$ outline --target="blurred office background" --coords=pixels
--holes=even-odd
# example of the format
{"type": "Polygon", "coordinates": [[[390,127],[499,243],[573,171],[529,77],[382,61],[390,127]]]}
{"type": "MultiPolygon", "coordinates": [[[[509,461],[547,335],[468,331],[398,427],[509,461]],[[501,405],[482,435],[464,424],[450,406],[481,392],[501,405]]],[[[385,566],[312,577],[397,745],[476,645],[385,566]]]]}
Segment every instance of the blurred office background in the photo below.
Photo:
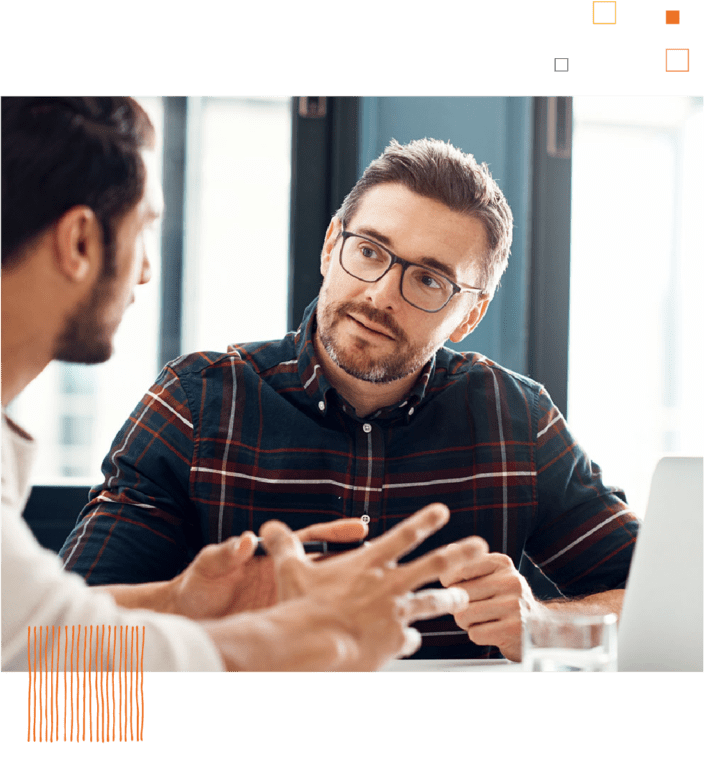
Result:
{"type": "Polygon", "coordinates": [[[449,140],[487,164],[506,195],[515,215],[514,243],[508,271],[484,322],[459,348],[477,350],[500,363],[544,383],[593,459],[603,467],[607,482],[622,486],[639,515],[643,513],[653,464],[662,452],[702,453],[702,339],[704,127],[701,98],[670,97],[486,98],[143,98],[162,136],[162,168],[167,211],[159,240],[151,245],[152,282],[138,289],[116,338],[114,359],[101,367],[54,363],[10,406],[10,413],[39,438],[41,449],[35,483],[71,490],[75,514],[81,509],[74,492],[101,479],[100,464],[120,426],[168,360],[197,349],[225,350],[228,343],[279,337],[299,324],[303,309],[319,289],[318,258],[328,220],[367,164],[394,138],[402,142],[426,136],[449,140]]]}

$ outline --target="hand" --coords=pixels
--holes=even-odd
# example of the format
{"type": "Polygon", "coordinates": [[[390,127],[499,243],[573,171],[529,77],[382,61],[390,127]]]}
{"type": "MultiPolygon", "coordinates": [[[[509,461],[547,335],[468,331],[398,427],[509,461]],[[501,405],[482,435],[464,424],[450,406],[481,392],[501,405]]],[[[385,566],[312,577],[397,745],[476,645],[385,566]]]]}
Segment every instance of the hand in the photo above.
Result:
{"type": "Polygon", "coordinates": [[[527,616],[544,612],[549,610],[536,600],[526,580],[515,568],[512,560],[506,554],[490,553],[466,563],[462,563],[441,578],[441,583],[445,586],[461,587],[469,595],[469,603],[453,613],[457,624],[468,633],[469,638],[476,644],[497,646],[506,658],[513,661],[521,661],[522,626],[527,616]]]}
{"type": "Polygon", "coordinates": [[[266,522],[260,533],[273,560],[280,598],[287,601],[270,610],[228,618],[229,625],[207,626],[229,669],[290,670],[375,670],[396,656],[413,654],[421,645],[421,635],[408,625],[418,620],[460,611],[467,601],[464,590],[426,590],[415,594],[411,591],[488,552],[486,542],[476,536],[430,553],[407,564],[398,566],[396,561],[447,522],[450,512],[442,505],[434,504],[418,512],[363,548],[319,561],[307,560],[300,543],[285,525],[276,521],[266,522]],[[236,619],[244,622],[235,627],[236,619]]]}
{"type": "MultiPolygon", "coordinates": [[[[273,565],[270,557],[252,557],[257,545],[254,533],[246,532],[240,537],[233,537],[219,544],[210,544],[202,549],[188,567],[168,584],[169,599],[165,610],[196,620],[220,617],[242,611],[274,606],[278,600],[273,565]]],[[[312,525],[295,532],[299,541],[356,541],[366,537],[369,527],[357,517],[312,525]]]]}

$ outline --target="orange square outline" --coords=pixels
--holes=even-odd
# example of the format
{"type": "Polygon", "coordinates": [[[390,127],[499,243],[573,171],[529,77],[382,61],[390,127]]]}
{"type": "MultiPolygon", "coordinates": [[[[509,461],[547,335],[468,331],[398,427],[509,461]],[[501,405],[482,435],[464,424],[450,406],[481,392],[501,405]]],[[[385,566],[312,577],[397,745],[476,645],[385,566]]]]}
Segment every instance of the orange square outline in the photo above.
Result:
{"type": "Polygon", "coordinates": [[[615,25],[617,22],[617,4],[616,0],[593,0],[593,25],[615,25]],[[595,7],[597,3],[607,3],[611,4],[613,1],[614,8],[614,22],[595,22],[595,7]]]}
{"type": "Polygon", "coordinates": [[[680,10],[666,10],[666,24],[671,25],[680,25],[680,10]]]}
{"type": "Polygon", "coordinates": [[[691,49],[684,48],[680,49],[666,49],[666,72],[683,73],[690,71],[689,50],[691,49]],[[669,70],[667,67],[667,51],[687,51],[687,69],[685,70],[680,69],[676,70],[669,70]]]}

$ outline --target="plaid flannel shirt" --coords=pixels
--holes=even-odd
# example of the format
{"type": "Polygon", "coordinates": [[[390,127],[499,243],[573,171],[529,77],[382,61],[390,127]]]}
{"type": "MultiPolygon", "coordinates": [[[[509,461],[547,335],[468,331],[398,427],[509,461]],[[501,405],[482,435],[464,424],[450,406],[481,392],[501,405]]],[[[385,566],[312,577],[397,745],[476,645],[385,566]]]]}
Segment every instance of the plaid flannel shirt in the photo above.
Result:
{"type": "MultiPolygon", "coordinates": [[[[444,502],[451,511],[451,521],[410,555],[414,558],[433,548],[476,533],[488,541],[490,550],[509,554],[517,568],[525,554],[569,597],[625,587],[639,522],[626,505],[623,492],[603,485],[599,470],[573,438],[561,414],[540,384],[506,369],[478,354],[439,350],[404,401],[361,419],[327,382],[313,352],[316,301],[307,308],[301,328],[278,341],[230,346],[227,353],[201,352],[184,356],[167,365],[119,432],[103,464],[104,482],[91,490],[89,500],[61,552],[66,568],[82,574],[90,584],[131,583],[169,579],[181,571],[204,545],[260,527],[267,519],[281,519],[293,529],[345,517],[369,516],[370,537],[375,537],[429,502],[444,502]]],[[[418,624],[424,633],[424,652],[431,656],[464,657],[494,655],[494,650],[474,646],[450,616],[418,624]]]]}

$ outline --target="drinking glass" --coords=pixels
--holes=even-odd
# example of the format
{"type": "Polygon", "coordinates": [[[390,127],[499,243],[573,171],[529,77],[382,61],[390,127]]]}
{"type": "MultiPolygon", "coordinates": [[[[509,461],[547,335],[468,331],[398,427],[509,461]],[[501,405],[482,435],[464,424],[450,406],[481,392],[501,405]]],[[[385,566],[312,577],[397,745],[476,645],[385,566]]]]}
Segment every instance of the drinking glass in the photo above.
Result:
{"type": "Polygon", "coordinates": [[[525,671],[549,672],[572,671],[586,672],[591,671],[605,672],[617,670],[617,614],[590,615],[550,612],[547,616],[529,617],[524,626],[523,635],[523,666],[525,671]]]}

